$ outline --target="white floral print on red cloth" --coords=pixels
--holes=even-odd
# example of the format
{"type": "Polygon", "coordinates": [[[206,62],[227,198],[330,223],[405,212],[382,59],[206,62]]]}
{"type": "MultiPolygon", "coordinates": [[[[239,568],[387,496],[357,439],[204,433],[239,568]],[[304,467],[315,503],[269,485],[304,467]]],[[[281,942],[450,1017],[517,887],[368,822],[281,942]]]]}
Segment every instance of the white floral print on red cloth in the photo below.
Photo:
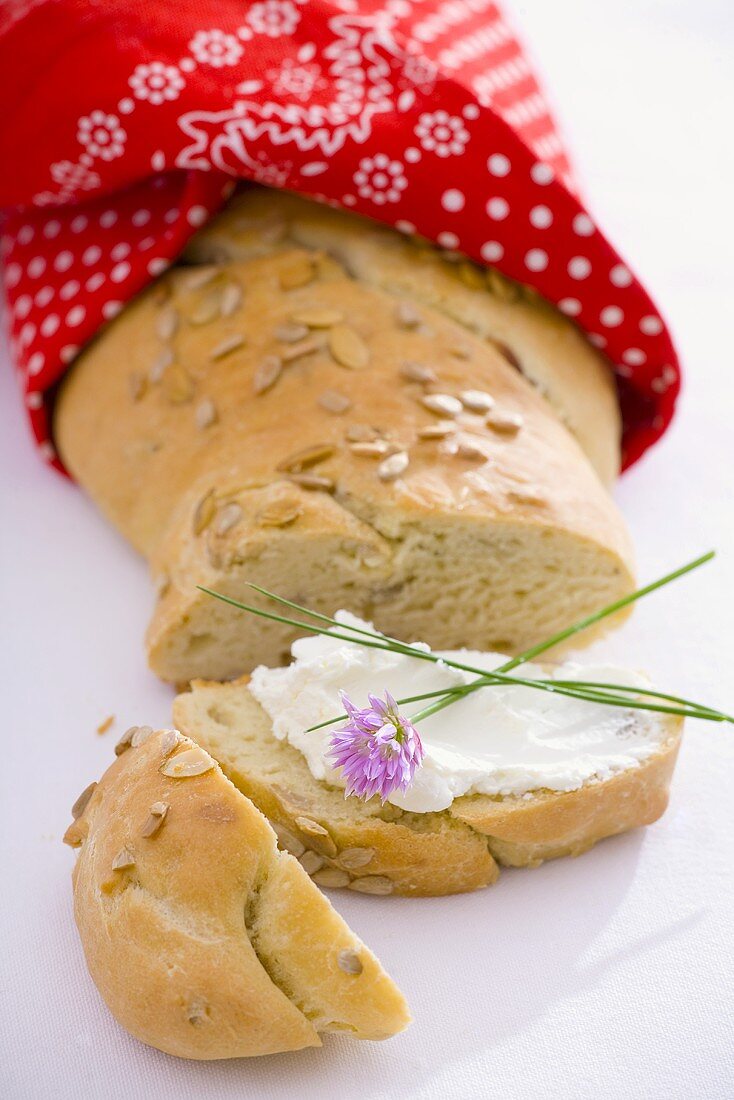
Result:
{"type": "Polygon", "coordinates": [[[238,177],[292,189],[425,236],[532,286],[575,321],[609,359],[617,375],[625,425],[625,463],[633,461],[666,429],[679,387],[679,368],[669,335],[652,301],[576,198],[568,163],[540,89],[508,24],[494,3],[483,0],[334,0],[316,6],[300,0],[209,0],[180,0],[174,9],[162,0],[8,0],[0,16],[0,67],[5,111],[0,122],[0,158],[17,168],[0,179],[0,205],[6,208],[2,244],[13,353],[33,430],[48,461],[57,462],[49,436],[48,399],[56,382],[80,349],[128,300],[175,259],[190,235],[216,211],[238,177]],[[46,125],[53,104],[54,126],[46,125]]]}

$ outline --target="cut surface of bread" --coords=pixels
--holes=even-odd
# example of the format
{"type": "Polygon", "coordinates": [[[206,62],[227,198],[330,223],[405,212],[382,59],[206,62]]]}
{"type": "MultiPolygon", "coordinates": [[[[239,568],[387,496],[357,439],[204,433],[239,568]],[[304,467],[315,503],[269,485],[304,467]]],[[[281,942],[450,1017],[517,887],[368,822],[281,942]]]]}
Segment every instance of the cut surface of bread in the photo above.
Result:
{"type": "Polygon", "coordinates": [[[90,973],[114,1017],[137,1038],[168,1053],[187,1058],[210,1059],[259,1055],[320,1045],[319,1031],[337,1031],[368,1039],[386,1038],[405,1028],[410,1018],[402,995],[369,950],[357,939],[292,856],[277,849],[275,835],[262,814],[229,782],[204,750],[172,731],[151,732],[142,728],[93,790],[64,839],[80,848],[73,875],[75,916],[90,973]]]}
{"type": "Polygon", "coordinates": [[[298,857],[317,883],[326,887],[342,887],[368,894],[426,896],[468,891],[492,884],[499,874],[499,866],[536,866],[548,859],[582,853],[602,839],[655,821],[664,812],[682,730],[682,719],[660,715],[660,749],[637,766],[569,792],[537,791],[530,797],[473,795],[456,798],[448,810],[440,813],[409,813],[375,799],[365,803],[355,798],[345,799],[343,789],[314,779],[301,752],[272,735],[270,719],[248,690],[246,679],[224,684],[197,682],[174,701],[174,720],[179,728],[209,751],[236,786],[251,799],[271,821],[282,846],[298,857]]]}
{"type": "MultiPolygon", "coordinates": [[[[149,661],[160,677],[175,682],[198,677],[222,679],[281,660],[296,633],[285,626],[256,624],[195,590],[201,584],[241,599],[250,580],[329,614],[345,605],[383,631],[443,648],[465,647],[516,652],[626,593],[633,587],[630,541],[618,511],[578,443],[550,404],[495,346],[439,308],[422,303],[406,314],[406,299],[344,266],[325,243],[282,247],[268,236],[265,218],[253,256],[204,268],[176,268],[127,307],[82,355],[63,384],[55,416],[57,443],[64,461],[122,533],[150,560],[160,596],[148,635],[149,661]]],[[[601,433],[605,415],[599,408],[589,422],[601,433]]]]}

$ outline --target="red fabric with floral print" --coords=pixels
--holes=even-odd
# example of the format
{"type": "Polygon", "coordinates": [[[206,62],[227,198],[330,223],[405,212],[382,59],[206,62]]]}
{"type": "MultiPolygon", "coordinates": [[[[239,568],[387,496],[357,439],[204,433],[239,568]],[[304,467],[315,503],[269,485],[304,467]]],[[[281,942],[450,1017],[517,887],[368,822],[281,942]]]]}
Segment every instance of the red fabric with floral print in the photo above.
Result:
{"type": "Polygon", "coordinates": [[[671,418],[680,383],[678,364],[668,332],[650,298],[577,200],[567,160],[531,68],[497,5],[485,0],[128,0],[5,0],[0,9],[0,76],[3,110],[0,120],[0,206],[5,209],[2,244],[12,349],[35,436],[49,462],[57,463],[49,433],[48,397],[75,353],[146,284],[174,260],[190,235],[218,209],[237,177],[285,187],[426,236],[531,285],[573,319],[609,358],[618,380],[624,419],[624,459],[627,466],[663,433],[671,418]]]}

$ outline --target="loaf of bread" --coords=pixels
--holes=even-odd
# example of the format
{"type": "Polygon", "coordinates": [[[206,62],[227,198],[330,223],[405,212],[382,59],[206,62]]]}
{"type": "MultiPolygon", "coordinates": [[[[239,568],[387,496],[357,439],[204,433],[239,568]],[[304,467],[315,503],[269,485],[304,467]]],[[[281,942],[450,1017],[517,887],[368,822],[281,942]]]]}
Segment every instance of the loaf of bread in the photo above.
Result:
{"type": "Polygon", "coordinates": [[[293,853],[320,886],[343,887],[364,894],[428,896],[468,891],[489,885],[498,877],[500,865],[534,867],[549,859],[582,853],[602,839],[652,822],[664,812],[682,731],[682,718],[659,714],[660,748],[641,763],[604,780],[589,781],[577,790],[558,792],[540,789],[529,797],[472,795],[456,798],[448,810],[438,813],[409,813],[374,798],[367,802],[345,797],[343,789],[314,779],[301,752],[273,736],[270,719],[249,691],[246,678],[235,683],[193,682],[191,690],[176,697],[173,717],[179,728],[208,750],[236,786],[268,816],[283,847],[293,853]]]}
{"type": "Polygon", "coordinates": [[[61,388],[55,418],[56,442],[67,466],[117,527],[149,559],[160,595],[147,637],[150,665],[164,680],[223,679],[283,659],[296,632],[280,625],[256,623],[195,590],[198,583],[241,598],[250,580],[329,613],[343,605],[392,635],[422,638],[438,648],[466,647],[517,652],[632,589],[631,547],[622,519],[583,449],[608,478],[617,464],[618,415],[606,369],[567,321],[518,291],[466,264],[456,266],[386,230],[276,193],[252,191],[190,250],[191,259],[213,255],[216,262],[174,269],[127,307],[81,356],[61,388]],[[230,235],[235,258],[219,258],[230,235]],[[502,336],[502,349],[486,333],[502,336]]]}
{"type": "Polygon", "coordinates": [[[187,1058],[210,1059],[250,1056],[320,1046],[319,1032],[338,1031],[363,1039],[385,1039],[406,1027],[410,1017],[402,995],[368,949],[353,934],[292,855],[277,850],[275,834],[261,813],[233,787],[204,750],[174,732],[140,728],[122,740],[117,761],[79,799],[65,841],[80,849],[73,876],[75,916],[90,973],[113,1015],[132,1035],[165,1052],[187,1058]]]}

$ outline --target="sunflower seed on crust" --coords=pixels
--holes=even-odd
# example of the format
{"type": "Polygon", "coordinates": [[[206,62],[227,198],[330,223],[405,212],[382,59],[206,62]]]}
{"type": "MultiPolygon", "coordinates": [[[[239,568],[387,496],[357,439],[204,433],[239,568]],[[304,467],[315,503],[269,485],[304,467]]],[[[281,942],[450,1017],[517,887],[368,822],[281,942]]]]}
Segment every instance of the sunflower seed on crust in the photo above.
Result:
{"type": "Polygon", "coordinates": [[[173,363],[166,370],[162,378],[162,384],[166,397],[174,404],[183,404],[192,399],[194,391],[194,383],[187,371],[180,365],[173,363]]]}
{"type": "Polygon", "coordinates": [[[307,817],[296,816],[294,822],[299,831],[308,837],[308,845],[321,854],[331,858],[336,857],[338,849],[329,832],[318,823],[307,817]]]}
{"type": "Polygon", "coordinates": [[[281,289],[285,290],[294,289],[308,284],[313,280],[315,273],[313,261],[309,256],[296,256],[289,261],[279,270],[278,277],[281,289]]]}
{"type": "Polygon", "coordinates": [[[459,396],[461,402],[464,407],[470,411],[478,413],[487,413],[494,407],[495,403],[494,399],[488,392],[477,390],[467,390],[461,392],[459,396]]]}
{"type": "Polygon", "coordinates": [[[300,858],[299,862],[307,874],[311,875],[322,868],[324,864],[324,858],[317,853],[311,850],[306,850],[300,858]]]}
{"type": "Polygon", "coordinates": [[[218,418],[216,407],[211,399],[207,397],[202,399],[197,405],[195,411],[195,423],[198,430],[205,430],[216,422],[218,418]]]}
{"type": "Polygon", "coordinates": [[[331,443],[319,443],[302,449],[285,458],[278,464],[277,469],[282,472],[295,473],[300,473],[307,469],[324,461],[334,454],[335,448],[331,443]]]}
{"type": "Polygon", "coordinates": [[[159,338],[164,341],[168,341],[174,336],[178,329],[179,325],[179,316],[177,310],[172,307],[168,307],[161,310],[156,322],[156,333],[159,338]]]}
{"type": "Polygon", "coordinates": [[[332,478],[311,473],[302,473],[298,474],[288,474],[288,480],[308,491],[320,491],[330,493],[335,492],[336,484],[332,478]]]}
{"type": "Polygon", "coordinates": [[[73,820],[79,819],[83,814],[92,796],[97,785],[95,780],[85,788],[75,801],[71,809],[71,813],[73,820]]]}
{"type": "Polygon", "coordinates": [[[365,894],[376,895],[388,895],[392,893],[394,889],[394,884],[390,879],[384,876],[364,876],[351,881],[349,885],[349,889],[365,894]]]}
{"type": "Polygon", "coordinates": [[[148,725],[136,726],[132,735],[131,742],[132,747],[137,748],[143,744],[153,735],[154,731],[152,727],[148,725]]]}
{"type": "Polygon", "coordinates": [[[73,848],[77,848],[81,846],[86,838],[88,831],[86,824],[82,821],[73,821],[66,830],[62,839],[63,843],[73,848]]]}
{"type": "Polygon", "coordinates": [[[403,451],[398,451],[383,460],[378,467],[377,471],[379,478],[383,481],[393,481],[400,477],[406,470],[409,464],[409,457],[407,453],[403,451]]]}
{"type": "Polygon", "coordinates": [[[377,458],[382,458],[389,454],[392,448],[394,452],[401,449],[397,445],[391,444],[387,440],[378,439],[373,441],[354,442],[349,445],[350,452],[360,457],[377,458]]]}
{"type": "Polygon", "coordinates": [[[463,439],[458,444],[455,453],[459,458],[475,461],[487,461],[488,457],[479,444],[467,439],[463,439]]]}
{"type": "Polygon", "coordinates": [[[512,435],[517,434],[522,427],[524,422],[521,414],[498,411],[491,411],[484,421],[488,426],[497,433],[512,435]]]}
{"type": "Polygon", "coordinates": [[[112,870],[115,871],[127,869],[135,866],[135,858],[128,848],[123,847],[114,859],[112,863],[112,870]]]}
{"type": "Polygon", "coordinates": [[[181,736],[177,730],[173,729],[162,731],[162,736],[160,745],[161,753],[164,757],[171,753],[181,740],[181,736]]]}
{"type": "Polygon", "coordinates": [[[279,846],[297,858],[303,856],[306,851],[306,847],[300,839],[287,827],[271,821],[272,827],[276,834],[279,846]]]}
{"type": "Polygon", "coordinates": [[[243,292],[241,286],[236,283],[229,283],[224,288],[221,295],[220,308],[220,314],[222,318],[229,318],[238,310],[243,300],[243,292]]]}
{"type": "Polygon", "coordinates": [[[199,501],[194,512],[193,521],[193,531],[196,536],[200,535],[209,525],[214,517],[216,510],[215,494],[213,488],[199,501]]]}
{"type": "Polygon", "coordinates": [[[343,315],[341,311],[324,307],[315,307],[307,309],[302,309],[291,315],[290,321],[296,325],[304,325],[311,329],[330,328],[343,320],[343,315]]]}
{"type": "Polygon", "coordinates": [[[306,325],[299,325],[288,322],[277,326],[274,331],[274,336],[278,341],[286,343],[295,343],[308,336],[308,329],[306,325]]]}
{"type": "Polygon", "coordinates": [[[290,525],[297,520],[302,513],[302,509],[295,501],[283,500],[276,500],[259,511],[256,518],[260,526],[282,528],[290,525]]]}
{"type": "Polygon", "coordinates": [[[377,440],[381,434],[377,430],[370,426],[362,424],[352,424],[346,430],[345,437],[348,442],[365,442],[377,440]]]}
{"type": "Polygon", "coordinates": [[[129,377],[128,382],[130,395],[133,401],[137,403],[144,395],[147,388],[147,379],[141,372],[133,372],[129,377]]]}
{"type": "Polygon", "coordinates": [[[508,497],[517,503],[542,506],[548,503],[547,499],[540,489],[530,486],[525,487],[520,487],[509,490],[508,497]]]}
{"type": "Polygon", "coordinates": [[[288,346],[281,351],[281,358],[284,364],[293,362],[305,356],[321,350],[324,346],[323,337],[317,336],[311,336],[288,346]]]}
{"type": "Polygon", "coordinates": [[[188,317],[189,323],[198,327],[209,324],[221,316],[221,296],[220,292],[214,291],[207,295],[200,301],[194,307],[188,317]]]}
{"type": "Polygon", "coordinates": [[[341,851],[338,858],[338,862],[340,866],[347,870],[353,870],[364,867],[370,863],[375,855],[375,848],[353,847],[355,848],[345,849],[341,851]]]}
{"type": "Polygon", "coordinates": [[[461,412],[463,407],[461,401],[457,398],[448,394],[436,393],[434,394],[427,394],[421,397],[421,402],[425,408],[439,415],[453,417],[458,416],[461,412]]]}
{"type": "Polygon", "coordinates": [[[149,370],[148,375],[148,379],[151,384],[156,384],[160,382],[166,370],[171,366],[174,361],[175,356],[172,348],[168,347],[163,349],[149,370]]]}
{"type": "Polygon", "coordinates": [[[327,888],[342,888],[348,885],[350,881],[350,877],[348,873],[337,868],[325,867],[311,875],[312,880],[318,885],[327,888]]]}
{"type": "Polygon", "coordinates": [[[437,383],[438,377],[432,369],[420,363],[411,361],[405,361],[400,368],[400,375],[404,380],[415,382],[422,384],[437,383]]]}
{"type": "Polygon", "coordinates": [[[199,776],[214,768],[214,760],[198,746],[193,746],[166,760],[159,769],[162,774],[174,778],[185,778],[199,776]]]}
{"type": "Polygon", "coordinates": [[[220,273],[221,269],[215,265],[200,267],[194,271],[183,281],[184,289],[191,291],[201,289],[213,281],[220,273]]]}
{"type": "Polygon", "coordinates": [[[224,505],[224,506],[218,513],[214,526],[215,533],[221,536],[226,534],[239,523],[243,516],[243,511],[241,507],[238,503],[232,501],[224,505]]]}
{"type": "Polygon", "coordinates": [[[357,370],[363,369],[369,364],[370,356],[369,350],[363,339],[353,328],[342,324],[331,329],[329,335],[329,351],[338,364],[348,369],[357,370]]]}
{"type": "Polygon", "coordinates": [[[138,728],[137,726],[131,726],[124,732],[114,747],[115,756],[119,756],[129,748],[131,747],[132,742],[132,738],[138,728]]]}
{"type": "Polygon", "coordinates": [[[280,376],[282,372],[282,362],[279,356],[273,355],[269,355],[264,358],[256,369],[253,380],[253,392],[258,395],[267,391],[273,386],[280,376]]]}
{"type": "Polygon", "coordinates": [[[141,835],[145,838],[149,838],[156,834],[162,825],[169,811],[169,804],[161,801],[156,801],[150,806],[149,815],[141,831],[141,835]]]}
{"type": "Polygon", "coordinates": [[[245,342],[244,336],[240,334],[233,334],[223,340],[212,349],[209,353],[209,359],[212,361],[217,361],[229,355],[243,346],[245,342]]]}
{"type": "Polygon", "coordinates": [[[337,959],[337,965],[344,972],[355,976],[361,974],[363,970],[363,966],[361,961],[357,952],[352,949],[343,949],[338,952],[337,959]]]}
{"type": "Polygon", "coordinates": [[[420,324],[422,319],[420,314],[410,302],[406,301],[399,301],[395,310],[395,319],[400,327],[408,329],[416,328],[420,324]]]}
{"type": "Polygon", "coordinates": [[[341,415],[350,409],[352,405],[351,400],[345,395],[335,390],[326,390],[319,396],[318,401],[319,406],[329,412],[335,415],[341,415]]]}
{"type": "Polygon", "coordinates": [[[418,429],[417,434],[418,438],[422,440],[438,440],[443,439],[456,432],[457,428],[456,424],[451,421],[440,421],[436,423],[427,425],[418,429]]]}

